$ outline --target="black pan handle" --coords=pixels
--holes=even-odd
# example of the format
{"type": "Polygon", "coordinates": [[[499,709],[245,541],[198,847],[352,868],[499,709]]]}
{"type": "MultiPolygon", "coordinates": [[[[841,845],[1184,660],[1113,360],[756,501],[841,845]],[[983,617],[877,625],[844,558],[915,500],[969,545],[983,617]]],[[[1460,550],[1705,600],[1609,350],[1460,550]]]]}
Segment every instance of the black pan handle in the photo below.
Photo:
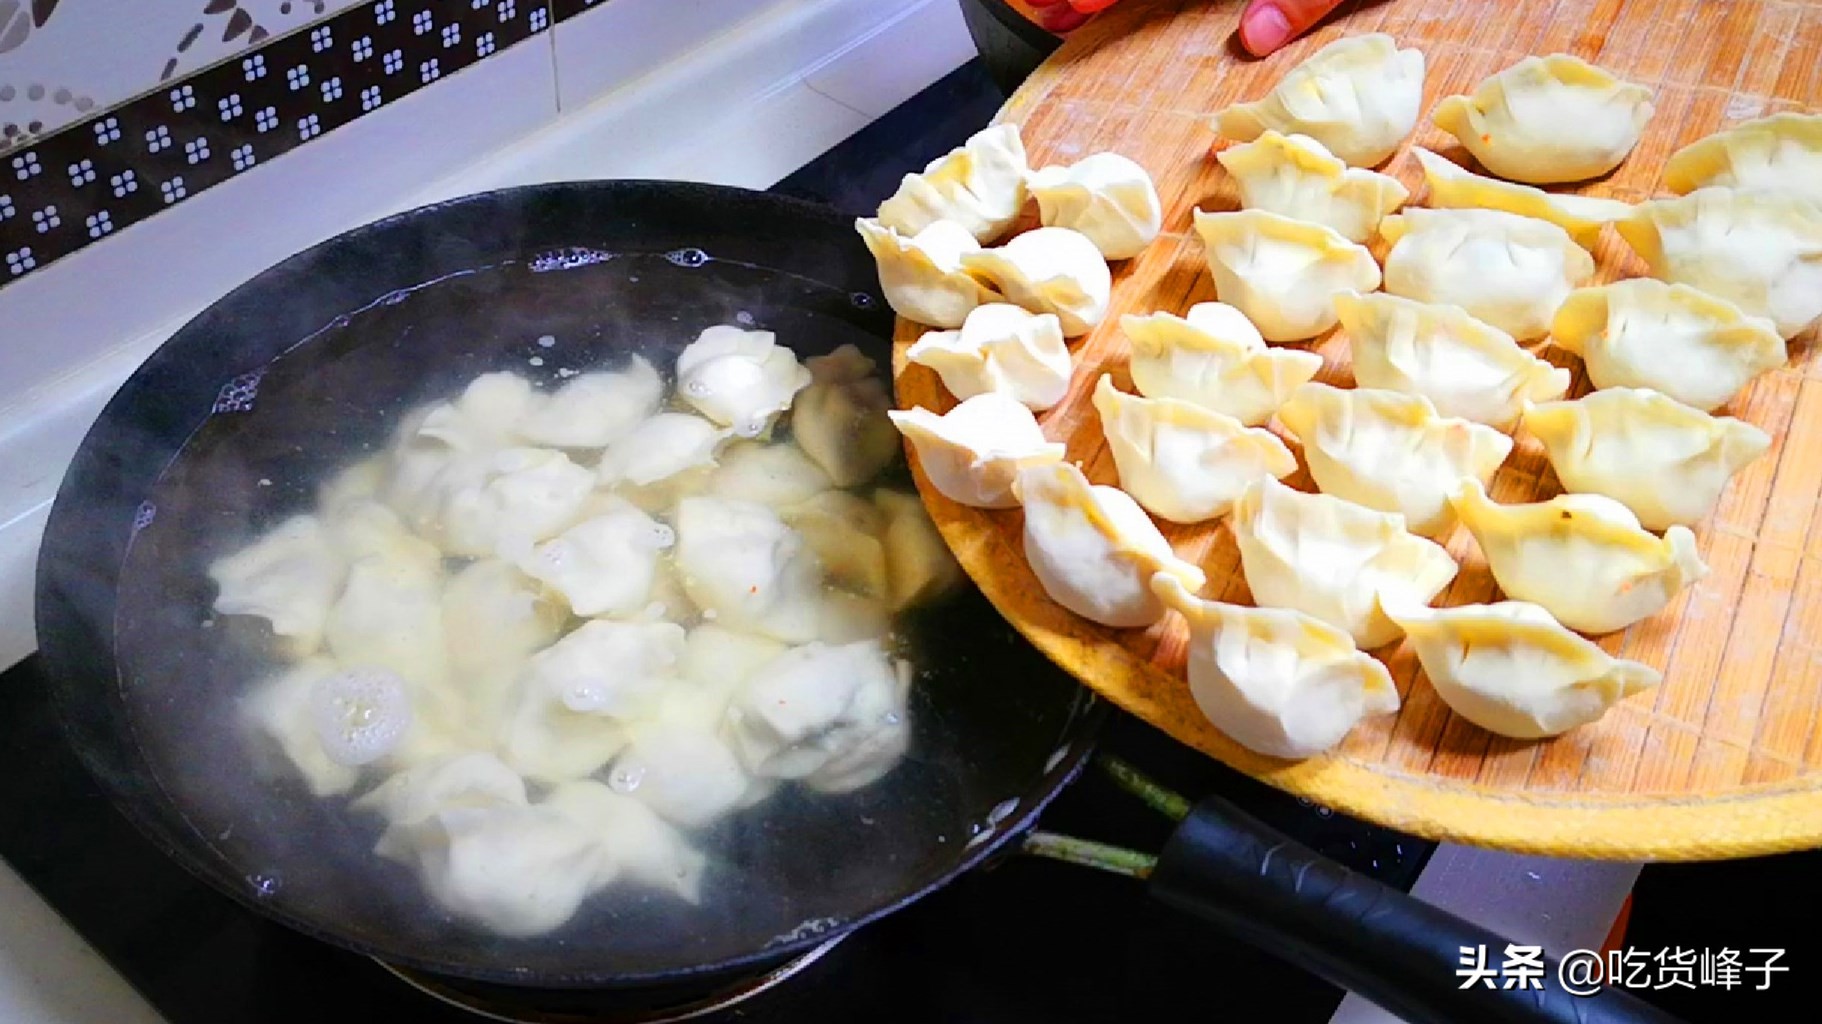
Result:
{"type": "Polygon", "coordinates": [[[1507,939],[1321,856],[1217,797],[1196,804],[1166,845],[1150,877],[1150,893],[1165,904],[1208,921],[1335,984],[1355,992],[1412,1024],[1680,1024],[1680,1020],[1620,990],[1603,987],[1594,995],[1578,996],[1561,987],[1555,959],[1546,959],[1542,989],[1460,988],[1461,947],[1486,947],[1488,968],[1501,967],[1507,939]]]}

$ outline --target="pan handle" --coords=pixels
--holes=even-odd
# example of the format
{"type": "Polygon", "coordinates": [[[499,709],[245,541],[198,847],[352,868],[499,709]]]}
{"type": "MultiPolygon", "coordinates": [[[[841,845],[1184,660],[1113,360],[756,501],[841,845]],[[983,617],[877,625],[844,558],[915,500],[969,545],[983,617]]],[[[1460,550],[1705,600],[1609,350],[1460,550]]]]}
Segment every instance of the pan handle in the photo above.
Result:
{"type": "Polygon", "coordinates": [[[1506,938],[1323,857],[1219,798],[1209,798],[1194,806],[1167,843],[1150,875],[1150,893],[1163,903],[1207,921],[1337,985],[1352,990],[1412,1024],[1679,1024],[1680,1020],[1620,990],[1603,986],[1594,995],[1578,996],[1562,988],[1554,958],[1544,962],[1542,989],[1461,987],[1462,947],[1486,949],[1486,966],[1498,972],[1505,958],[1506,938]]]}

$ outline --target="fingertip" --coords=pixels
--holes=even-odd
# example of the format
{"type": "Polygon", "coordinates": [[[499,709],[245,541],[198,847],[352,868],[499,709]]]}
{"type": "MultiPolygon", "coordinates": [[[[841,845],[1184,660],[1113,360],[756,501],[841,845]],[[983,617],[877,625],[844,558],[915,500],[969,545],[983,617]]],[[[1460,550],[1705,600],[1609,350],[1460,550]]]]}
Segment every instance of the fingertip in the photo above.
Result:
{"type": "Polygon", "coordinates": [[[1240,40],[1244,48],[1255,57],[1263,57],[1279,49],[1292,39],[1294,30],[1285,12],[1275,2],[1254,3],[1242,16],[1240,27],[1240,40]]]}

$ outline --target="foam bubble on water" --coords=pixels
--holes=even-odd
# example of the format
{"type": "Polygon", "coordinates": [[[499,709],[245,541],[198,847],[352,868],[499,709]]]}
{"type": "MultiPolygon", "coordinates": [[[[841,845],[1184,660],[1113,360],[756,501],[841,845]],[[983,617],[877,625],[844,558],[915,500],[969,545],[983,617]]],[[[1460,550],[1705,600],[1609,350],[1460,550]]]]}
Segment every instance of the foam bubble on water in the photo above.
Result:
{"type": "Polygon", "coordinates": [[[378,760],[396,749],[413,721],[412,705],[403,678],[382,668],[357,668],[326,677],[314,685],[310,694],[311,724],[324,751],[331,760],[354,768],[378,760]]]}
{"type": "Polygon", "coordinates": [[[536,344],[540,347],[548,349],[555,346],[557,339],[552,335],[547,334],[541,336],[536,339],[536,344]]]}
{"type": "Polygon", "coordinates": [[[528,361],[529,365],[536,367],[542,367],[545,361],[542,357],[534,355],[529,358],[528,361]]]}

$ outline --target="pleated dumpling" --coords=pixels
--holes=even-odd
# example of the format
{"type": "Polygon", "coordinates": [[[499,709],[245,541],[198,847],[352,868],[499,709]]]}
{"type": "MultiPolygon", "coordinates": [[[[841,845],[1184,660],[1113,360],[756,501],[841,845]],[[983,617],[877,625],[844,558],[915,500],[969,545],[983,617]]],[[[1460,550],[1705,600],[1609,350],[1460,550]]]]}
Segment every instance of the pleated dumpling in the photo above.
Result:
{"type": "Polygon", "coordinates": [[[1695,408],[1711,411],[1728,403],[1753,377],[1787,363],[1787,348],[1772,320],[1748,315],[1732,303],[1689,286],[1640,277],[1571,292],[1552,320],[1552,339],[1556,345],[1583,358],[1591,382],[1598,388],[1627,387],[1650,388],[1695,408]]]}
{"type": "Polygon", "coordinates": [[[1607,633],[1623,629],[1664,609],[1681,590],[1701,579],[1709,571],[1697,552],[1695,535],[1683,526],[1671,526],[1661,539],[1646,531],[1632,512],[1616,500],[1595,494],[1564,494],[1543,502],[1503,505],[1490,500],[1479,480],[1462,479],[1450,502],[1476,540],[1497,583],[1508,597],[1540,605],[1565,626],[1587,633],[1607,633]]]}
{"type": "Polygon", "coordinates": [[[700,416],[685,412],[661,412],[642,423],[606,449],[596,466],[595,477],[604,486],[643,488],[697,471],[706,472],[715,465],[717,454],[733,433],[700,416]]]}
{"type": "Polygon", "coordinates": [[[1654,111],[1649,88],[1623,81],[1603,69],[1566,53],[1527,57],[1482,81],[1472,95],[1445,96],[1433,113],[1436,125],[1456,138],[1487,169],[1499,177],[1536,184],[1578,181],[1603,175],[1620,164],[1634,148],[1654,111]]]}
{"type": "Polygon", "coordinates": [[[1232,417],[1175,399],[1151,399],[1122,393],[1114,386],[1111,375],[1102,375],[1092,398],[1124,489],[1152,514],[1176,523],[1196,523],[1224,514],[1248,484],[1262,477],[1281,478],[1295,471],[1297,461],[1276,435],[1265,429],[1247,427],[1232,417]]]}
{"type": "Polygon", "coordinates": [[[850,342],[826,354],[805,360],[812,382],[796,399],[791,414],[791,430],[798,447],[821,467],[837,487],[850,487],[869,481],[885,469],[899,453],[900,446],[887,415],[892,403],[888,380],[880,373],[878,364],[850,342]]]}
{"type": "Polygon", "coordinates": [[[872,219],[856,220],[856,227],[876,261],[882,292],[893,310],[906,318],[938,328],[959,327],[968,313],[981,303],[994,300],[994,293],[962,268],[962,254],[979,250],[979,244],[963,226],[950,221],[937,221],[914,235],[905,235],[872,219]]]}
{"type": "Polygon", "coordinates": [[[1376,511],[1333,496],[1304,493],[1267,477],[1250,484],[1234,505],[1232,521],[1246,580],[1257,605],[1296,610],[1344,631],[1364,650],[1395,641],[1402,631],[1384,612],[1389,606],[1428,604],[1456,575],[1459,567],[1441,545],[1408,532],[1401,514],[1376,511]]]}
{"type": "Polygon", "coordinates": [[[1456,521],[1447,497],[1462,478],[1489,481],[1513,448],[1513,439],[1496,429],[1466,420],[1441,417],[1426,398],[1378,389],[1340,389],[1312,382],[1301,386],[1278,412],[1282,422],[1300,441],[1314,481],[1323,492],[1381,511],[1402,513],[1411,532],[1433,538],[1447,531],[1456,521]]]}
{"type": "Polygon", "coordinates": [[[1310,339],[1336,325],[1333,298],[1343,291],[1372,291],[1379,287],[1382,274],[1370,251],[1323,225],[1299,221],[1261,210],[1209,214],[1197,209],[1194,214],[1195,227],[1204,244],[1219,299],[1239,309],[1268,341],[1283,342],[1310,339]]]}
{"type": "Polygon", "coordinates": [[[1070,612],[1101,624],[1118,628],[1148,626],[1162,617],[1164,607],[1152,590],[1152,576],[1166,574],[1193,592],[1207,583],[1203,570],[1179,558],[1142,508],[1120,488],[1090,484],[1079,468],[1060,461],[1021,469],[1013,486],[1024,509],[1023,547],[1030,566],[1048,596],[1070,612]]]}
{"type": "Polygon", "coordinates": [[[1469,419],[1505,430],[1516,424],[1526,402],[1550,401],[1566,394],[1572,374],[1524,351],[1508,333],[1474,318],[1457,306],[1427,304],[1385,293],[1346,293],[1336,299],[1337,314],[1349,337],[1355,378],[1360,387],[1395,390],[1428,398],[1441,415],[1469,419]]]}
{"type": "Polygon", "coordinates": [[[1676,524],[1693,525],[1711,512],[1731,477],[1770,448],[1771,437],[1754,425],[1731,417],[1715,417],[1649,389],[1612,388],[1594,392],[1574,401],[1546,402],[1525,411],[1524,427],[1541,441],[1561,483],[1569,491],[1601,494],[1623,503],[1649,530],[1662,530],[1676,524]]]}
{"type": "Polygon", "coordinates": [[[1746,313],[1771,319],[1783,337],[1791,338],[1822,314],[1822,204],[1793,194],[1716,188],[1701,189],[1681,198],[1653,200],[1639,204],[1631,217],[1618,223],[1619,233],[1650,267],[1651,276],[1668,282],[1686,284],[1737,304],[1746,313]]]}
{"type": "Polygon", "coordinates": [[[696,496],[679,501],[673,520],[676,536],[674,559],[683,587],[696,606],[714,613],[714,620],[722,625],[795,643],[817,639],[822,628],[818,600],[823,592],[820,564],[802,535],[787,525],[776,510],[751,502],[696,496]]]}
{"type": "Polygon", "coordinates": [[[1396,688],[1383,663],[1359,651],[1345,632],[1303,613],[1286,609],[1255,608],[1198,599],[1176,578],[1160,573],[1151,584],[1162,601],[1185,617],[1189,625],[1187,672],[1190,691],[1200,711],[1223,733],[1246,748],[1268,756],[1291,759],[1312,757],[1338,745],[1363,716],[1396,712],[1400,703],[1396,688]]]}
{"type": "Polygon", "coordinates": [[[1744,122],[1706,137],[1680,149],[1669,158],[1663,173],[1665,187],[1678,195],[1713,186],[1790,192],[1822,203],[1822,114],[1785,112],[1744,122]]]}
{"type": "Polygon", "coordinates": [[[1221,136],[1244,142],[1256,139],[1268,129],[1311,136],[1351,165],[1366,167],[1384,162],[1415,126],[1421,103],[1425,64],[1421,51],[1398,48],[1394,38],[1381,32],[1336,39],[1291,70],[1268,95],[1257,101],[1233,105],[1215,113],[1214,124],[1221,136]]]}
{"type": "Polygon", "coordinates": [[[1028,179],[1029,190],[1038,203],[1042,225],[1072,228],[1087,237],[1109,261],[1136,257],[1158,235],[1161,225],[1161,203],[1150,175],[1133,160],[1115,153],[1096,153],[1072,165],[1047,167],[1033,172],[1028,179]]]}
{"type": "Polygon", "coordinates": [[[982,245],[995,239],[1016,219],[1027,199],[1025,180],[1028,170],[1025,150],[1016,125],[1000,124],[981,130],[959,147],[928,164],[922,172],[905,175],[898,190],[878,207],[878,223],[908,237],[918,235],[940,220],[957,224],[982,245]]]}
{"type": "Polygon", "coordinates": [[[1007,396],[989,392],[970,398],[940,416],[922,408],[889,411],[890,420],[911,443],[927,478],[940,493],[961,504],[986,508],[1007,508],[1019,504],[1011,489],[1014,478],[1025,466],[1061,461],[1066,446],[1046,439],[1031,410],[1007,396]]]}
{"type": "Polygon", "coordinates": [[[1565,629],[1542,607],[1527,602],[1507,601],[1445,608],[1408,607],[1391,611],[1394,619],[1407,632],[1431,685],[1455,713],[1490,732],[1517,739],[1537,739],[1554,736],[1598,719],[1618,701],[1659,684],[1660,673],[1641,663],[1613,658],[1594,643],[1565,629]]]}
{"type": "Polygon", "coordinates": [[[796,444],[741,441],[731,445],[718,457],[716,468],[708,477],[703,492],[711,496],[756,502],[777,508],[801,502],[835,486],[828,474],[796,444]]]}
{"type": "Polygon", "coordinates": [[[1561,227],[1582,247],[1592,249],[1597,242],[1603,225],[1614,223],[1630,214],[1632,206],[1622,201],[1563,193],[1552,193],[1536,188],[1478,175],[1425,148],[1414,147],[1413,152],[1422,167],[1427,183],[1429,206],[1436,208],[1477,208],[1497,210],[1547,221],[1561,227]]]}
{"type": "Polygon", "coordinates": [[[601,448],[619,439],[657,411],[663,398],[664,384],[656,369],[642,357],[634,354],[622,370],[585,373],[575,377],[518,420],[515,428],[518,435],[533,444],[562,448],[601,448]]]}
{"type": "Polygon", "coordinates": [[[1073,367],[1059,320],[1054,314],[1033,314],[1018,306],[1004,303],[989,303],[972,310],[959,330],[925,332],[906,352],[908,361],[934,369],[950,392],[960,401],[991,391],[1004,394],[1035,410],[1045,410],[1059,403],[1066,394],[1073,367]]]}
{"type": "Polygon", "coordinates": [[[1572,289],[1594,276],[1594,259],[1562,228],[1547,221],[1494,210],[1407,208],[1404,213],[1387,217],[1380,232],[1392,247],[1385,260],[1385,291],[1418,301],[1456,306],[1522,341],[1540,337],[1548,332],[1553,314],[1572,289]]]}
{"type": "Polygon", "coordinates": [[[327,618],[346,577],[347,566],[336,551],[320,519],[310,514],[291,517],[245,546],[211,563],[207,572],[219,589],[212,610],[223,615],[250,615],[266,619],[293,655],[311,654],[320,647],[327,618]]]}
{"type": "Polygon", "coordinates": [[[674,532],[626,500],[610,497],[596,514],[539,545],[518,562],[522,572],[558,593],[578,616],[628,616],[643,609],[650,599],[661,554],[674,543],[674,532]]]}
{"type": "Polygon", "coordinates": [[[1163,311],[1146,316],[1123,315],[1120,323],[1131,347],[1129,368],[1136,389],[1147,398],[1181,400],[1231,416],[1248,426],[1264,425],[1295,388],[1311,379],[1324,365],[1320,355],[1302,350],[1267,346],[1257,329],[1238,309],[1220,302],[1206,302],[1193,305],[1182,318],[1163,311]]]}
{"type": "Polygon", "coordinates": [[[1215,156],[1236,180],[1243,209],[1256,209],[1328,226],[1352,242],[1363,243],[1372,237],[1380,220],[1400,207],[1409,197],[1409,191],[1394,177],[1350,166],[1314,139],[1304,135],[1285,135],[1270,129],[1253,142],[1224,149],[1215,156]]]}
{"type": "Polygon", "coordinates": [[[931,518],[923,502],[914,494],[883,488],[874,492],[873,501],[885,521],[880,536],[886,558],[890,611],[897,612],[934,601],[960,584],[965,578],[961,568],[931,518]]]}
{"type": "Polygon", "coordinates": [[[1056,314],[1065,336],[1073,337],[1090,331],[1105,316],[1111,296],[1111,275],[1103,255],[1084,234],[1064,227],[1043,227],[1018,235],[1000,247],[961,253],[959,266],[1001,293],[1009,301],[1037,314],[1056,314]]]}
{"type": "Polygon", "coordinates": [[[799,363],[794,352],[776,343],[774,333],[725,325],[709,326],[679,354],[676,365],[678,391],[683,400],[703,416],[745,438],[766,435],[776,418],[790,406],[795,395],[811,383],[810,372],[799,363]]]}

